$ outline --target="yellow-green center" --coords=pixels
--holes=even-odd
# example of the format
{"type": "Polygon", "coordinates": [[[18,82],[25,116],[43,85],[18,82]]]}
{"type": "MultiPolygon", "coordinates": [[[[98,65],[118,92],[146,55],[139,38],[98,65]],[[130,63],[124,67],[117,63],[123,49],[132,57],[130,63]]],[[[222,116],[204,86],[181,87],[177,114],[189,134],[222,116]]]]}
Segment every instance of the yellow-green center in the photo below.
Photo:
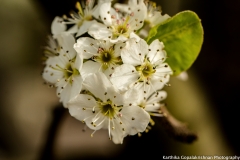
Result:
{"type": "Polygon", "coordinates": [[[79,71],[77,69],[73,68],[72,67],[71,63],[69,63],[66,68],[64,74],[66,79],[67,78],[68,78],[74,75],[79,75],[79,71]]]}
{"type": "Polygon", "coordinates": [[[103,63],[109,63],[111,61],[113,54],[112,54],[108,51],[103,51],[100,55],[99,57],[103,63]]]}
{"type": "Polygon", "coordinates": [[[101,113],[105,116],[107,116],[112,119],[113,117],[114,119],[115,114],[119,111],[119,107],[115,106],[109,99],[107,102],[101,104],[100,107],[101,113]]]}
{"type": "Polygon", "coordinates": [[[117,24],[112,27],[113,31],[113,38],[117,38],[121,35],[126,36],[124,37],[129,37],[128,28],[128,22],[130,18],[130,16],[127,16],[126,20],[120,24],[117,24]]]}
{"type": "Polygon", "coordinates": [[[105,70],[109,67],[111,66],[109,65],[115,65],[120,62],[120,61],[119,57],[117,57],[115,56],[113,48],[108,48],[110,49],[103,49],[100,51],[99,52],[97,57],[95,57],[95,60],[99,62],[100,63],[101,63],[103,71],[104,70],[105,70]]]}
{"type": "Polygon", "coordinates": [[[138,80],[143,81],[151,77],[156,71],[154,67],[149,61],[145,59],[144,63],[141,65],[135,67],[137,71],[138,71],[140,75],[140,79],[138,80]]]}

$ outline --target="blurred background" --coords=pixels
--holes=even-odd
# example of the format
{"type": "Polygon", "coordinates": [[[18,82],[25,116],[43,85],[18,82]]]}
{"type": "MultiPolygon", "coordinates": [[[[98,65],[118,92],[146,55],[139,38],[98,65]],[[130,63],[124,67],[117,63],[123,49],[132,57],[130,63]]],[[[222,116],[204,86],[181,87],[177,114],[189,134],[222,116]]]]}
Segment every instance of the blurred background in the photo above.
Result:
{"type": "MultiPolygon", "coordinates": [[[[168,110],[179,120],[187,123],[190,129],[198,133],[198,140],[191,144],[187,144],[172,140],[158,122],[149,133],[143,133],[142,137],[132,136],[125,138],[123,145],[116,145],[109,141],[106,130],[102,130],[95,133],[93,138],[90,137],[91,130],[82,131],[85,125],[69,116],[68,111],[64,110],[57,133],[54,137],[53,155],[52,159],[61,160],[94,159],[105,159],[140,158],[145,154],[150,158],[159,157],[160,160],[163,155],[240,155],[238,147],[240,143],[239,115],[240,65],[239,61],[240,57],[239,49],[240,27],[239,15],[240,1],[214,0],[209,1],[195,0],[159,0],[158,2],[162,7],[163,12],[172,16],[181,11],[190,10],[196,12],[202,21],[204,32],[204,42],[199,56],[193,65],[188,71],[189,77],[186,82],[173,77],[170,82],[172,87],[167,87],[168,97],[166,101],[168,110]]],[[[0,160],[40,160],[46,143],[52,138],[47,139],[47,134],[53,119],[53,110],[59,103],[55,93],[55,89],[43,84],[41,73],[43,66],[41,60],[43,50],[42,47],[46,45],[46,38],[50,31],[50,26],[54,17],[69,13],[75,6],[76,0],[0,0],[0,116],[0,160]]]]}

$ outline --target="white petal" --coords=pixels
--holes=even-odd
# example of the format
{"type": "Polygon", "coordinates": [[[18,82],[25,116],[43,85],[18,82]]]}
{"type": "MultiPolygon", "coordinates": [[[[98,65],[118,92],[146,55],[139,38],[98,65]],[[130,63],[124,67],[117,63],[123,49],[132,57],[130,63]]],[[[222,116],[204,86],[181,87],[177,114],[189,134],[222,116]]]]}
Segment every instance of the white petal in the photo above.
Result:
{"type": "Polygon", "coordinates": [[[73,37],[74,36],[68,33],[63,33],[60,35],[59,36],[58,41],[59,39],[59,44],[62,48],[61,53],[63,54],[67,54],[69,58],[70,59],[74,58],[76,56],[76,52],[73,47],[73,46],[75,43],[75,38],[73,37]]]}
{"type": "Polygon", "coordinates": [[[162,77],[162,79],[164,79],[164,75],[171,75],[172,73],[172,71],[170,67],[167,63],[162,63],[164,64],[160,64],[160,65],[156,67],[156,71],[153,76],[156,77],[154,76],[162,77]]]}
{"type": "Polygon", "coordinates": [[[73,68],[75,68],[80,72],[82,68],[83,62],[83,58],[79,55],[77,53],[75,61],[73,65],[73,68]]]}
{"type": "Polygon", "coordinates": [[[78,25],[76,24],[74,25],[70,28],[67,30],[67,33],[73,34],[77,33],[78,29],[78,25]]]}
{"type": "Polygon", "coordinates": [[[130,135],[134,135],[140,132],[146,131],[145,130],[150,120],[150,115],[144,110],[138,106],[126,106],[125,108],[124,106],[121,112],[122,114],[122,121],[123,123],[126,127],[127,133],[130,135]]]}
{"type": "Polygon", "coordinates": [[[112,86],[111,82],[110,82],[104,74],[100,72],[96,72],[98,73],[92,74],[90,75],[85,78],[84,85],[88,90],[98,98],[99,98],[103,101],[106,101],[106,98],[105,94],[107,90],[107,88],[112,86]]]}
{"type": "Polygon", "coordinates": [[[64,20],[62,18],[57,16],[58,17],[55,17],[52,23],[51,27],[51,31],[53,35],[55,35],[60,34],[60,33],[65,31],[66,29],[66,25],[64,23],[60,23],[64,20]]]}
{"type": "Polygon", "coordinates": [[[92,96],[84,94],[79,94],[79,95],[72,99],[67,103],[67,108],[68,108],[71,115],[72,116],[81,121],[90,116],[94,116],[91,109],[86,109],[88,108],[92,108],[92,107],[97,105],[95,100],[92,96]]]}
{"type": "MultiPolygon", "coordinates": [[[[115,71],[115,67],[116,68],[121,65],[111,65],[105,70],[102,69],[104,74],[105,74],[108,79],[110,79],[112,75],[115,71]],[[114,69],[112,69],[113,66],[114,69]]],[[[99,66],[99,68],[100,68],[100,67],[99,66]]]]}
{"type": "Polygon", "coordinates": [[[95,73],[99,71],[101,66],[99,63],[91,61],[86,61],[88,62],[83,63],[83,68],[82,66],[81,74],[83,78],[84,80],[86,76],[87,77],[90,73],[95,73]]]}
{"type": "Polygon", "coordinates": [[[92,24],[97,23],[95,20],[89,21],[84,20],[84,21],[81,27],[78,29],[76,37],[80,36],[85,33],[87,32],[91,25],[94,25],[92,24]]]}
{"type": "Polygon", "coordinates": [[[130,38],[135,38],[135,41],[138,42],[139,42],[141,38],[135,33],[133,32],[130,33],[130,38]]]}
{"type": "Polygon", "coordinates": [[[165,21],[170,18],[170,16],[166,14],[165,15],[161,15],[161,12],[159,12],[155,11],[153,15],[155,16],[153,16],[148,19],[150,22],[151,27],[152,27],[161,23],[165,21]]]}
{"type": "Polygon", "coordinates": [[[129,5],[126,4],[116,3],[114,4],[114,8],[115,8],[121,11],[121,12],[130,13],[129,10],[129,5]]]}
{"type": "Polygon", "coordinates": [[[126,46],[122,51],[121,56],[124,64],[130,64],[134,66],[141,65],[144,60],[145,55],[148,53],[148,47],[147,43],[143,40],[141,40],[138,42],[135,41],[137,40],[133,38],[126,42],[126,46]]]}
{"type": "Polygon", "coordinates": [[[112,32],[108,29],[106,25],[99,23],[95,24],[94,24],[90,27],[88,32],[89,34],[90,35],[96,39],[98,39],[107,40],[111,38],[112,34],[112,32]]]}
{"type": "Polygon", "coordinates": [[[111,8],[111,2],[108,2],[101,4],[99,12],[102,20],[103,21],[105,25],[110,26],[112,25],[112,21],[110,12],[111,8]]]}
{"type": "Polygon", "coordinates": [[[153,95],[151,95],[151,96],[147,101],[147,103],[156,103],[161,101],[165,99],[166,99],[167,95],[167,92],[165,91],[157,91],[157,93],[153,93],[153,95]]]}
{"type": "Polygon", "coordinates": [[[80,92],[82,87],[82,79],[80,75],[78,76],[77,76],[73,78],[73,82],[72,83],[66,82],[65,83],[65,79],[61,79],[61,81],[56,85],[58,85],[57,90],[57,95],[60,96],[60,101],[63,102],[63,106],[66,107],[69,100],[81,93],[80,92]]]}
{"type": "Polygon", "coordinates": [[[96,101],[92,96],[84,94],[79,94],[79,95],[70,100],[67,104],[67,106],[69,109],[70,114],[77,119],[81,121],[84,121],[88,127],[94,130],[96,130],[107,127],[106,126],[106,118],[100,111],[99,113],[98,105],[96,102],[96,101]],[[93,121],[95,125],[92,124],[93,121]],[[96,112],[93,112],[94,111],[96,112]]]}
{"type": "Polygon", "coordinates": [[[82,55],[84,59],[88,59],[92,57],[93,55],[97,54],[99,45],[97,41],[91,38],[87,37],[82,37],[77,40],[77,44],[76,42],[73,47],[77,52],[78,54],[82,55]]]}
{"type": "Polygon", "coordinates": [[[122,130],[122,126],[123,125],[119,124],[119,121],[115,121],[115,129],[113,130],[111,130],[112,140],[115,144],[122,144],[123,142],[123,138],[127,136],[127,135],[126,131],[124,131],[122,130]]]}
{"type": "Polygon", "coordinates": [[[124,99],[123,95],[122,95],[113,87],[108,87],[107,90],[107,96],[106,94],[107,99],[111,99],[114,104],[118,106],[119,106],[123,105],[124,101],[124,99]]]}
{"type": "Polygon", "coordinates": [[[132,11],[133,15],[133,17],[132,15],[129,21],[130,27],[131,25],[131,30],[134,31],[132,30],[137,30],[141,28],[143,25],[144,19],[146,18],[147,14],[147,10],[146,6],[143,1],[139,1],[139,4],[135,6],[134,7],[132,11]]]}
{"type": "Polygon", "coordinates": [[[100,12],[101,11],[99,11],[102,4],[106,2],[110,2],[113,0],[98,0],[98,3],[97,4],[94,8],[92,15],[97,19],[99,18],[100,12]]]}
{"type": "Polygon", "coordinates": [[[116,3],[114,4],[114,8],[116,8],[120,10],[122,12],[129,13],[130,14],[133,9],[134,11],[134,8],[138,5],[137,0],[129,0],[127,5],[125,4],[120,3],[116,3]]]}
{"type": "Polygon", "coordinates": [[[156,91],[162,89],[169,80],[170,76],[168,74],[168,77],[167,75],[165,79],[163,75],[162,78],[159,79],[159,76],[158,79],[152,79],[151,82],[151,88],[155,90],[153,91],[156,91]]]}
{"type": "Polygon", "coordinates": [[[129,39],[125,36],[123,35],[121,35],[117,38],[115,39],[111,39],[109,40],[113,43],[122,42],[124,42],[129,39]]]}
{"type": "Polygon", "coordinates": [[[136,82],[139,77],[139,75],[136,70],[134,66],[128,64],[124,64],[116,68],[115,69],[115,70],[110,79],[111,81],[114,85],[115,86],[120,89],[126,88],[130,86],[129,85],[135,82],[136,82]]]}
{"type": "Polygon", "coordinates": [[[147,56],[148,56],[151,63],[153,64],[157,63],[155,64],[159,64],[163,62],[164,60],[165,62],[166,56],[166,52],[163,50],[164,46],[162,42],[161,42],[157,39],[153,41],[149,46],[149,52],[147,56]]]}
{"type": "Polygon", "coordinates": [[[58,63],[58,59],[60,58],[56,57],[49,57],[46,62],[46,67],[44,69],[42,77],[43,75],[43,77],[46,81],[51,83],[54,84],[60,79],[62,79],[64,76],[63,72],[58,70],[56,70],[49,66],[54,66],[54,68],[57,63],[58,63]]]}
{"type": "Polygon", "coordinates": [[[126,43],[119,42],[121,43],[117,43],[114,47],[114,54],[117,56],[115,57],[121,56],[122,49],[125,47],[126,43]]]}
{"type": "Polygon", "coordinates": [[[134,89],[136,88],[131,88],[133,89],[130,89],[124,93],[124,104],[125,106],[129,106],[129,104],[134,105],[132,104],[137,104],[137,103],[139,96],[139,90],[134,89]]]}

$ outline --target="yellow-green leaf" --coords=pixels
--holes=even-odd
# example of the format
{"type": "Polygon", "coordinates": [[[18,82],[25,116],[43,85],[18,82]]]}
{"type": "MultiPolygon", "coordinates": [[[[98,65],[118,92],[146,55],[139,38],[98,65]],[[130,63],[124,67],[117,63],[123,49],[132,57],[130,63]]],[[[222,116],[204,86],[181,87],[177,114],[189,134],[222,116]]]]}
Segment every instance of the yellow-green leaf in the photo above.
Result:
{"type": "Polygon", "coordinates": [[[156,39],[158,39],[164,43],[167,54],[169,58],[166,61],[171,67],[174,71],[174,75],[177,75],[186,70],[189,69],[198,56],[202,46],[203,40],[203,29],[201,21],[196,13],[191,11],[184,11],[179,13],[162,23],[154,27],[150,30],[149,35],[146,40],[149,44],[156,39]]]}

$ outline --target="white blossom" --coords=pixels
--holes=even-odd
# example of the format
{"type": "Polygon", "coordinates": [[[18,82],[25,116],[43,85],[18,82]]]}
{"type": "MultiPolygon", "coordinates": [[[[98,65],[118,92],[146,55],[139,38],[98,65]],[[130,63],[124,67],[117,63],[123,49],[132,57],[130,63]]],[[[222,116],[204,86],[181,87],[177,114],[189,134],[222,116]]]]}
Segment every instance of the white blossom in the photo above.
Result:
{"type": "Polygon", "coordinates": [[[160,6],[157,6],[155,2],[150,1],[136,0],[129,0],[128,3],[128,4],[117,3],[113,6],[116,8],[124,12],[129,13],[133,10],[134,10],[135,6],[141,5],[141,7],[145,10],[146,10],[144,17],[144,21],[150,25],[150,27],[152,27],[170,18],[170,16],[166,14],[162,15],[161,12],[162,12],[160,6]]]}
{"type": "MultiPolygon", "coordinates": [[[[142,92],[144,91],[140,91],[138,92],[139,96],[138,101],[138,106],[140,107],[150,114],[150,116],[156,116],[161,117],[162,115],[160,109],[163,104],[161,104],[161,100],[162,102],[167,96],[167,92],[162,90],[158,90],[156,91],[152,90],[147,93],[142,92]]],[[[140,88],[139,90],[141,90],[140,88]]]]}
{"type": "Polygon", "coordinates": [[[153,40],[149,46],[143,38],[148,36],[149,29],[167,20],[170,16],[161,14],[161,9],[153,2],[146,0],[129,0],[127,4],[113,3],[116,1],[110,0],[86,0],[85,3],[76,3],[77,12],[71,12],[71,17],[64,16],[60,17],[56,16],[51,25],[51,34],[48,38],[48,45],[44,47],[45,63],[45,67],[42,75],[47,84],[56,87],[56,93],[65,108],[69,110],[70,115],[82,122],[93,131],[91,137],[100,129],[106,129],[108,132],[108,137],[116,144],[122,144],[125,137],[129,135],[141,134],[141,132],[148,131],[154,123],[151,117],[154,116],[160,117],[164,115],[161,112],[162,101],[167,97],[167,93],[161,89],[168,84],[169,80],[173,72],[167,62],[167,54],[164,48],[164,44],[157,39],[153,40]]]}
{"type": "Polygon", "coordinates": [[[148,36],[149,29],[165,21],[170,18],[170,16],[166,14],[162,15],[162,12],[160,6],[157,6],[155,2],[150,1],[136,0],[129,0],[128,3],[128,4],[117,3],[113,6],[123,12],[128,13],[130,13],[135,7],[136,6],[140,4],[142,9],[146,11],[144,15],[144,27],[139,31],[138,35],[144,38],[148,36]]]}
{"type": "Polygon", "coordinates": [[[149,2],[146,2],[147,11],[147,15],[145,19],[145,23],[146,22],[151,26],[149,27],[154,27],[154,26],[159,24],[165,21],[171,17],[167,14],[162,15],[162,12],[160,7],[156,5],[156,3],[151,1],[147,1],[149,2]]]}
{"type": "Polygon", "coordinates": [[[96,39],[109,40],[114,43],[120,41],[122,42],[127,40],[130,36],[132,34],[142,27],[143,26],[144,16],[146,14],[146,10],[143,9],[141,5],[136,6],[132,12],[128,14],[124,15],[114,10],[111,6],[111,2],[106,2],[102,4],[101,5],[99,10],[100,12],[100,16],[103,23],[97,23],[91,26],[89,29],[88,33],[93,37],[96,39]]]}
{"type": "Polygon", "coordinates": [[[107,40],[97,40],[87,37],[82,37],[77,40],[77,43],[74,44],[74,48],[77,52],[83,56],[84,60],[83,69],[82,67],[82,72],[87,73],[94,73],[100,71],[104,72],[107,76],[111,76],[111,75],[115,68],[121,64],[122,62],[120,55],[121,50],[125,45],[124,43],[114,44],[107,40]]]}
{"type": "Polygon", "coordinates": [[[71,17],[72,18],[68,18],[66,17],[64,18],[68,21],[63,23],[67,24],[71,24],[73,25],[67,32],[75,34],[75,32],[77,37],[80,36],[88,31],[88,28],[96,22],[93,17],[94,7],[95,0],[86,0],[86,4],[82,3],[82,5],[78,2],[76,3],[76,7],[78,11],[78,13],[72,12],[71,17]]]}
{"type": "Polygon", "coordinates": [[[169,80],[172,71],[169,65],[165,61],[167,57],[164,47],[163,43],[158,40],[154,40],[149,46],[142,38],[140,41],[135,41],[137,40],[133,38],[126,42],[126,46],[122,50],[121,54],[123,65],[117,67],[111,77],[111,80],[113,84],[122,89],[131,87],[135,86],[136,87],[143,88],[144,92],[148,92],[152,87],[156,90],[162,89],[166,85],[169,80]]]}
{"type": "Polygon", "coordinates": [[[43,73],[43,77],[46,81],[47,82],[57,87],[57,94],[60,98],[60,101],[63,102],[64,107],[66,107],[66,103],[73,97],[80,93],[82,86],[82,81],[83,81],[82,77],[80,73],[82,66],[82,58],[79,57],[73,47],[75,40],[73,36],[69,34],[62,34],[58,36],[59,42],[59,46],[60,48],[55,51],[59,54],[58,55],[49,57],[46,61],[46,66],[44,69],[43,73]]]}
{"type": "Polygon", "coordinates": [[[128,91],[123,95],[114,87],[103,73],[99,72],[98,73],[92,74],[86,77],[84,84],[87,90],[84,94],[80,94],[70,101],[68,104],[69,111],[72,116],[86,124],[90,128],[94,130],[92,137],[96,130],[102,129],[108,129],[109,137],[114,143],[118,144],[123,142],[123,138],[128,135],[133,135],[140,132],[143,132],[146,128],[149,122],[150,118],[149,114],[145,112],[137,105],[138,95],[136,91],[132,90],[128,91]]]}

